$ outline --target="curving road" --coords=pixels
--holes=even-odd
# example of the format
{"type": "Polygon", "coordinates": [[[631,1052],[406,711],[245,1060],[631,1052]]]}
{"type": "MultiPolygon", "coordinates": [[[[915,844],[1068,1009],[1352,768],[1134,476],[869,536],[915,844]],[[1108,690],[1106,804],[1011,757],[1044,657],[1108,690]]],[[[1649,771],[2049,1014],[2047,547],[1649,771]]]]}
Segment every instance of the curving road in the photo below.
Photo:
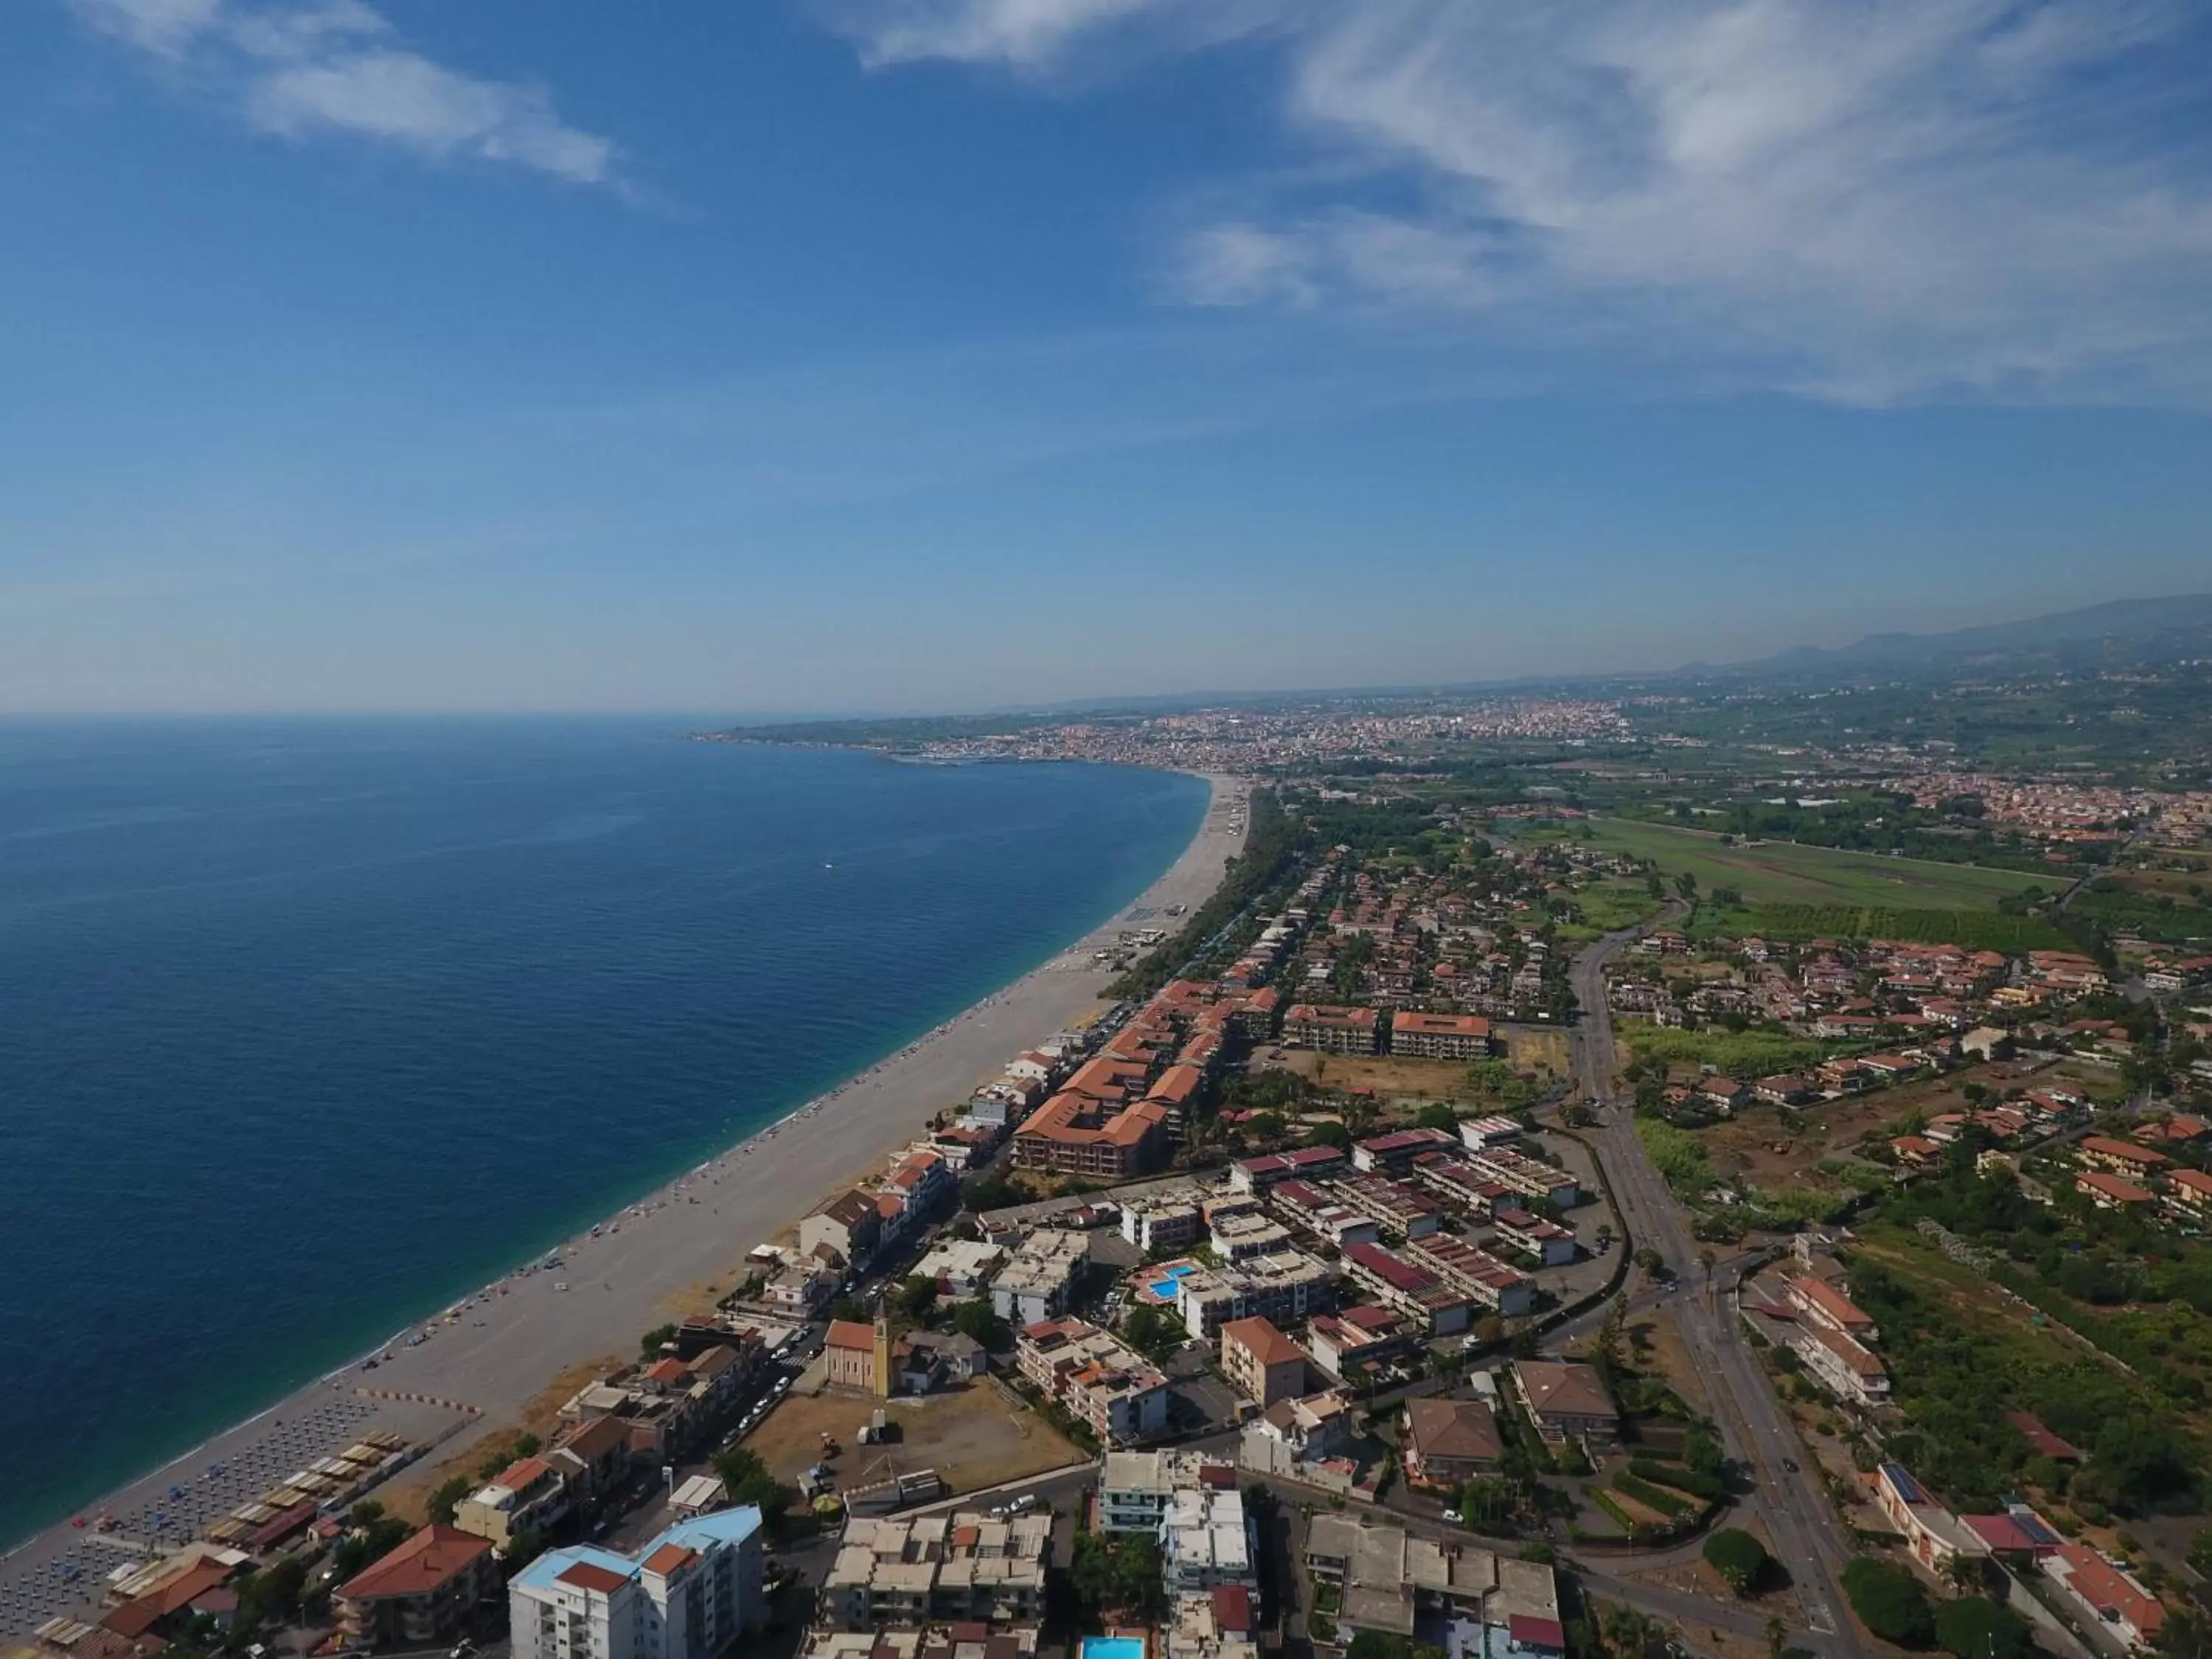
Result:
{"type": "Polygon", "coordinates": [[[1802,1447],[1733,1311],[1738,1267],[1707,1272],[1684,1218],[1635,1132],[1632,1103],[1613,1086],[1618,1062],[1603,976],[1605,965],[1638,937],[1641,928],[1610,933],[1586,948],[1573,963],[1571,977],[1583,1011],[1572,1037],[1577,1076],[1600,1115],[1593,1136],[1627,1233],[1622,1249],[1652,1246],[1675,1277],[1675,1287],[1665,1297],[1687,1347],[1706,1365],[1705,1378],[1725,1448],[1749,1468],[1757,1484],[1741,1506],[1762,1522],[1774,1553],[1793,1576],[1808,1628],[1797,1643],[1837,1659],[1856,1659],[1870,1651],[1859,1638],[1837,1577],[1854,1552],[1814,1474],[1787,1468],[1802,1447]]]}

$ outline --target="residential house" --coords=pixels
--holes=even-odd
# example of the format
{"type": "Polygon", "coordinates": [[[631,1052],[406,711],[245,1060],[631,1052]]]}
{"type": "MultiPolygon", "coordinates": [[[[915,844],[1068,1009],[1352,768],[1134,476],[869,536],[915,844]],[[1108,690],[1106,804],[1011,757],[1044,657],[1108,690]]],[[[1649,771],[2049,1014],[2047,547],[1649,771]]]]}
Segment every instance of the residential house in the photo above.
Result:
{"type": "Polygon", "coordinates": [[[1401,1453],[1408,1482],[1453,1491],[1471,1479],[1496,1474],[1503,1462],[1503,1443],[1492,1407],[1485,1401],[1417,1398],[1406,1401],[1401,1453]]]}
{"type": "Polygon", "coordinates": [[[1619,1437],[1619,1414],[1595,1368],[1578,1362],[1539,1359],[1515,1361],[1511,1373],[1533,1423],[1547,1443],[1559,1443],[1572,1440],[1609,1444],[1619,1437]]]}

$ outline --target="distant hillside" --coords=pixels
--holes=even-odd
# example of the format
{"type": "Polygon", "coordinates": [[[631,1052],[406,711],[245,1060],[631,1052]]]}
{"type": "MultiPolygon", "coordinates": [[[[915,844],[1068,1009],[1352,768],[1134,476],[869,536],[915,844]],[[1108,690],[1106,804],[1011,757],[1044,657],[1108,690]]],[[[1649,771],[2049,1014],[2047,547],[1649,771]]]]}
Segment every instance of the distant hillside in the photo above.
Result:
{"type": "Polygon", "coordinates": [[[2090,667],[2136,665],[2212,654],[2212,594],[2194,594],[2154,599],[2115,601],[2074,611],[1936,634],[1879,634],[1838,648],[1796,647],[1756,662],[1737,665],[1741,671],[1804,678],[1972,666],[1981,661],[2012,667],[2090,667]]]}

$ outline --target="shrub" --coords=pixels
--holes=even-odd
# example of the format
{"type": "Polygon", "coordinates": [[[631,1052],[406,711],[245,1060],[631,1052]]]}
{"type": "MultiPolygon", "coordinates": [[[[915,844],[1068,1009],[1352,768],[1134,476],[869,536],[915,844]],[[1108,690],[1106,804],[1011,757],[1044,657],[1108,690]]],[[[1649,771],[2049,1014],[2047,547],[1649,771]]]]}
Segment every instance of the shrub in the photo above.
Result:
{"type": "Polygon", "coordinates": [[[1739,1596],[1753,1593],[1771,1569],[1771,1560],[1767,1552],[1756,1538],[1741,1528],[1729,1528],[1716,1531],[1706,1540],[1702,1552],[1704,1559],[1739,1596]]]}
{"type": "Polygon", "coordinates": [[[1842,1575],[1842,1584],[1857,1618],[1875,1636],[1906,1647],[1924,1648],[1935,1638],[1935,1623],[1923,1587],[1908,1569],[1894,1563],[1862,1557],[1852,1561],[1842,1575]]]}

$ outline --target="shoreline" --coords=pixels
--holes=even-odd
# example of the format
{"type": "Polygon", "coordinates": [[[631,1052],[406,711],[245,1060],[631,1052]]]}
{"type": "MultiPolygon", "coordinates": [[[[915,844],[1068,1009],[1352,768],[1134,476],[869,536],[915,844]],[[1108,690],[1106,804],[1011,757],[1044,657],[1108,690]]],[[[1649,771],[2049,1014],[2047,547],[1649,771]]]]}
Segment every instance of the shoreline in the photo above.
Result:
{"type": "MultiPolygon", "coordinates": [[[[106,1534],[60,1519],[0,1553],[0,1594],[38,1583],[55,1611],[92,1607],[106,1570],[140,1550],[129,1522],[167,1504],[222,1515],[290,1473],[376,1429],[392,1429],[428,1450],[379,1492],[410,1488],[493,1434],[514,1428],[568,1371],[634,1357],[638,1334],[735,1285],[747,1250],[788,1229],[845,1174],[880,1165],[885,1155],[924,1131],[930,1115],[997,1073],[1006,1062],[1097,1006],[1109,975],[1089,963],[1089,953],[1122,928],[1152,921],[1170,904],[1194,908],[1215,890],[1244,837],[1227,823],[1249,798],[1246,781],[1194,774],[1208,783],[1209,798],[1197,831],[1172,864],[1133,901],[1048,958],[865,1068],[570,1235],[557,1247],[565,1279],[544,1270],[544,1251],[385,1339],[79,1510],[80,1516],[113,1513],[126,1525],[106,1534]],[[53,1601],[55,1576],[76,1566],[82,1595],[53,1601]]],[[[26,1636],[40,1620],[10,1604],[0,1612],[0,1638],[26,1636]]],[[[197,1527],[166,1540],[170,1547],[197,1534],[197,1527]]]]}

